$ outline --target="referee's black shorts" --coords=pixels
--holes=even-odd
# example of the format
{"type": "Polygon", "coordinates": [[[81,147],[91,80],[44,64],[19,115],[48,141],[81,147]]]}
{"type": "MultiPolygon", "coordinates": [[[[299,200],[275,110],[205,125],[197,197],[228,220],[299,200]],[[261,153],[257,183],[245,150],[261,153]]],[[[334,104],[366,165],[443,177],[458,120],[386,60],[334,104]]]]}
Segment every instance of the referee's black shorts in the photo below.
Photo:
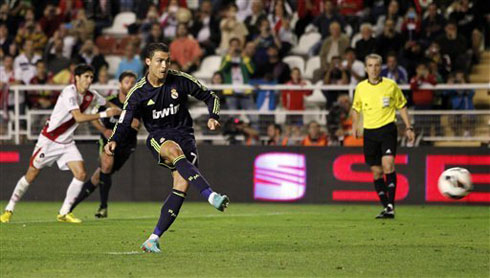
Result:
{"type": "Polygon", "coordinates": [[[386,125],[379,128],[373,129],[364,129],[364,142],[363,149],[364,153],[365,161],[369,166],[380,166],[382,156],[389,155],[396,156],[397,140],[397,128],[394,122],[386,125]]]}

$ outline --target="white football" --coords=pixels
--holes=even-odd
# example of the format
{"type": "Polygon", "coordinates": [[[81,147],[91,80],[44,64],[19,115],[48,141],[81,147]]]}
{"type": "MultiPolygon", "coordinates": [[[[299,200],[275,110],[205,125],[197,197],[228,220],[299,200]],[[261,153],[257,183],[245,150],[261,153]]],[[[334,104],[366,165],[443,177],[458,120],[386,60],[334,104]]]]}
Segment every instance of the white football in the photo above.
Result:
{"type": "Polygon", "coordinates": [[[445,170],[440,176],[438,182],[438,187],[441,194],[448,198],[455,199],[460,199],[464,197],[469,194],[472,189],[472,185],[471,176],[470,172],[466,169],[457,167],[445,170]]]}

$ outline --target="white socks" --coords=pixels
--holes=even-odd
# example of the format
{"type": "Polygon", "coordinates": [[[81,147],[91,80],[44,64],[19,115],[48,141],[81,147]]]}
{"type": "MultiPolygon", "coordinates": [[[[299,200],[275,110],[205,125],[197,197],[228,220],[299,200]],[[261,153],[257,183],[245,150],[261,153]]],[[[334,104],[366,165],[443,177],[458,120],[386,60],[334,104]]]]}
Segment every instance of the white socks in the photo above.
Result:
{"type": "Polygon", "coordinates": [[[5,210],[12,211],[14,210],[16,204],[22,197],[27,190],[29,186],[29,184],[25,178],[25,176],[22,176],[17,183],[17,184],[13,192],[9,202],[5,209],[5,210]]]}
{"type": "Polygon", "coordinates": [[[218,193],[213,192],[209,195],[208,200],[208,201],[212,206],[213,204],[213,200],[214,196],[218,193]]]}
{"type": "Polygon", "coordinates": [[[79,180],[75,178],[73,178],[67,190],[66,196],[63,204],[59,212],[60,215],[64,215],[69,213],[71,206],[74,202],[81,190],[83,186],[84,182],[79,180]]]}
{"type": "Polygon", "coordinates": [[[158,241],[160,237],[157,235],[152,233],[149,238],[151,240],[157,240],[158,241]]]}

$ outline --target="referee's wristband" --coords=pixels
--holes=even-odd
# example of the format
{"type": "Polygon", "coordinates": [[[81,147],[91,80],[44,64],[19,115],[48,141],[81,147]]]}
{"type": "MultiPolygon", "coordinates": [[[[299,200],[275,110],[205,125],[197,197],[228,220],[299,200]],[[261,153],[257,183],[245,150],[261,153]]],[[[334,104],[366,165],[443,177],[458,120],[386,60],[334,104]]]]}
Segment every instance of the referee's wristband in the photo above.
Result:
{"type": "Polygon", "coordinates": [[[409,130],[414,131],[414,128],[412,127],[406,127],[406,130],[409,130]]]}
{"type": "Polygon", "coordinates": [[[107,118],[107,112],[105,111],[101,112],[99,114],[100,119],[101,118],[107,118]]]}

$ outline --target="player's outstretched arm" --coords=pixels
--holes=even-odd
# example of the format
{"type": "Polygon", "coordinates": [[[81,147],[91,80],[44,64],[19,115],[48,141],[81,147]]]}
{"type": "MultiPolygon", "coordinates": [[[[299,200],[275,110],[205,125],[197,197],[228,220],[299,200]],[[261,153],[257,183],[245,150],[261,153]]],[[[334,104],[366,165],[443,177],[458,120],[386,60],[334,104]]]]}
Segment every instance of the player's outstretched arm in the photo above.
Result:
{"type": "Polygon", "coordinates": [[[117,147],[117,143],[115,141],[111,141],[107,143],[104,147],[104,151],[107,155],[112,156],[114,155],[115,148],[117,147]]]}
{"type": "Polygon", "coordinates": [[[100,113],[94,114],[85,114],[80,111],[80,109],[74,109],[76,110],[71,110],[71,113],[75,121],[78,123],[86,122],[91,121],[102,118],[111,117],[115,115],[119,115],[121,113],[120,110],[112,109],[108,109],[105,111],[100,113]]]}

